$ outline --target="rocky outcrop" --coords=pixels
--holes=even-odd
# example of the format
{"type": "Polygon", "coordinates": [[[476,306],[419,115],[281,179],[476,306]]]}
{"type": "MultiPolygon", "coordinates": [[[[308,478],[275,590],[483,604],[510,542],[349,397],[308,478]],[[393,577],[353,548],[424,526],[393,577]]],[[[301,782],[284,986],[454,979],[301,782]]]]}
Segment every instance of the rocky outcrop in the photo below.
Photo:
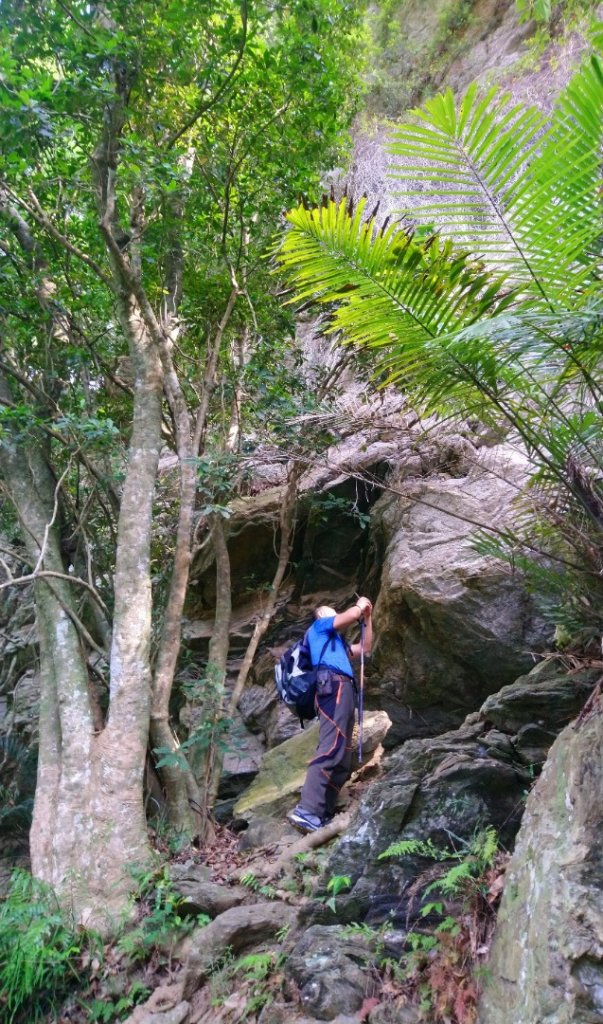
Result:
{"type": "Polygon", "coordinates": [[[521,574],[512,574],[504,563],[476,551],[476,541],[485,524],[502,527],[512,511],[512,503],[526,479],[526,465],[504,448],[478,451],[459,438],[460,453],[455,469],[424,479],[406,478],[380,499],[373,513],[373,541],[375,557],[383,563],[380,589],[374,619],[376,639],[367,695],[371,705],[385,709],[393,722],[387,744],[394,745],[409,737],[437,734],[460,724],[466,714],[480,705],[484,698],[532,667],[535,653],[542,650],[550,633],[526,590],[521,574]]]}
{"type": "Polygon", "coordinates": [[[374,994],[377,988],[377,980],[370,971],[371,950],[361,935],[345,935],[343,928],[315,926],[307,929],[287,959],[285,970],[286,983],[294,985],[294,992],[306,1013],[315,1020],[337,1020],[341,1015],[353,1015],[357,1013],[366,998],[374,994]]]}
{"type": "MultiPolygon", "coordinates": [[[[459,3],[454,0],[437,0],[426,6],[422,0],[400,0],[397,4],[377,5],[373,21],[378,51],[369,80],[368,107],[377,116],[399,118],[409,108],[449,86],[459,95],[475,80],[485,89],[494,82],[511,91],[514,99],[536,104],[545,110],[550,108],[585,49],[585,31],[564,32],[560,5],[552,26],[554,37],[546,47],[541,36],[530,51],[530,41],[538,27],[532,20],[521,22],[515,0],[472,0],[468,3],[459,3]]],[[[388,185],[383,181],[381,191],[388,185]]]]}
{"type": "MultiPolygon", "coordinates": [[[[492,825],[498,832],[502,848],[511,849],[521,818],[526,794],[545,759],[554,735],[580,711],[598,675],[590,670],[570,675],[555,661],[537,669],[485,703],[480,712],[470,716],[460,729],[431,739],[409,741],[388,757],[385,774],[371,785],[348,832],[338,843],[326,867],[326,877],[342,874],[352,877],[352,890],[337,897],[338,920],[377,923],[388,919],[406,926],[421,910],[412,883],[433,861],[418,854],[378,859],[387,847],[402,840],[431,840],[435,848],[464,852],[481,829],[492,825]],[[530,735],[530,748],[523,745],[526,734],[530,735]]],[[[324,906],[316,905],[308,917],[324,921],[324,906]]]]}
{"type": "Polygon", "coordinates": [[[480,1024],[545,1024],[594,1024],[603,1020],[603,856],[600,837],[603,824],[603,707],[599,696],[584,719],[565,729],[555,742],[541,776],[530,795],[517,844],[508,872],[479,1017],[480,1024]]]}
{"type": "Polygon", "coordinates": [[[248,892],[240,887],[220,885],[210,879],[211,871],[207,867],[191,862],[192,863],[173,864],[169,872],[174,892],[180,897],[179,914],[194,916],[205,914],[211,917],[217,917],[222,913],[244,902],[248,892]]]}
{"type": "Polygon", "coordinates": [[[179,954],[181,960],[186,954],[186,965],[183,983],[183,997],[188,999],[206,979],[220,957],[228,949],[232,954],[274,938],[280,929],[286,932],[295,922],[297,912],[293,907],[280,903],[258,903],[248,906],[236,907],[226,911],[214,919],[211,924],[194,932],[185,942],[179,954]]]}
{"type": "MultiPolygon", "coordinates": [[[[519,573],[513,574],[502,561],[478,553],[475,543],[483,524],[503,526],[526,476],[526,465],[506,447],[480,448],[476,437],[412,438],[403,422],[395,459],[390,441],[387,450],[392,463],[386,491],[373,507],[369,532],[356,552],[353,568],[363,576],[353,580],[351,562],[347,585],[337,578],[348,573],[340,544],[354,544],[349,522],[339,521],[338,495],[332,495],[336,510],[319,529],[306,523],[302,548],[305,578],[294,578],[263,649],[254,662],[252,680],[240,699],[240,713],[229,736],[221,797],[235,797],[257,770],[262,748],[274,748],[297,734],[296,720],[277,699],[273,682],[274,662],[295,633],[308,623],[311,608],[325,599],[338,606],[350,602],[356,586],[376,597],[374,624],[376,638],[372,663],[367,666],[366,706],[385,711],[393,723],[386,742],[390,748],[409,738],[434,735],[454,728],[487,697],[532,667],[536,653],[543,649],[550,632],[538,614],[519,573]],[[328,573],[334,573],[337,587],[328,587],[328,573]]],[[[234,655],[248,628],[253,607],[244,605],[235,613],[234,655]]],[[[335,471],[345,478],[345,464],[333,454],[331,469],[323,468],[316,482],[333,484],[335,471]]],[[[189,623],[187,637],[195,644],[210,635],[211,623],[189,623]]],[[[256,546],[250,534],[245,543],[250,572],[256,546]]],[[[368,448],[374,459],[381,450],[375,443],[368,448]]],[[[263,502],[260,523],[272,504],[263,502]]]]}

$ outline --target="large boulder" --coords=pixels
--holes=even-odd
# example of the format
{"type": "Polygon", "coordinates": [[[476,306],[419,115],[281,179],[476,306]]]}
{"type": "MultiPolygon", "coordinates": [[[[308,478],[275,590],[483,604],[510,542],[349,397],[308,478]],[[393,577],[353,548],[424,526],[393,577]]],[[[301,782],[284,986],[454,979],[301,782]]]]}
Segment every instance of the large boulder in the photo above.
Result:
{"type": "Polygon", "coordinates": [[[234,907],[222,913],[208,925],[193,932],[182,944],[178,953],[179,959],[186,959],[183,983],[183,995],[186,1000],[204,983],[219,959],[227,950],[234,954],[264,942],[273,940],[279,931],[291,928],[296,920],[296,910],[287,904],[276,902],[272,903],[258,903],[247,906],[234,907]]]}
{"type": "Polygon", "coordinates": [[[214,917],[244,902],[248,892],[237,886],[227,887],[210,880],[211,870],[203,865],[192,862],[172,864],[170,874],[173,889],[182,901],[179,905],[179,913],[193,916],[203,914],[214,917]]]}
{"type": "Polygon", "coordinates": [[[373,994],[376,988],[376,978],[370,969],[372,956],[365,940],[360,935],[346,935],[341,928],[316,925],[306,930],[288,958],[285,967],[285,982],[292,983],[304,1010],[316,1020],[337,1020],[342,1015],[356,1015],[362,1006],[365,999],[373,994]]]}
{"type": "MultiPolygon", "coordinates": [[[[483,724],[477,722],[437,738],[409,741],[390,757],[387,774],[371,786],[361,804],[353,824],[337,845],[325,869],[325,877],[348,874],[352,883],[350,891],[337,896],[337,919],[343,922],[364,921],[375,926],[388,920],[403,928],[419,914],[421,902],[412,886],[419,875],[434,867],[434,860],[418,852],[379,860],[389,846],[402,840],[430,842],[437,851],[468,850],[475,835],[489,824],[497,828],[505,845],[510,844],[519,825],[527,777],[514,765],[487,753],[483,743],[483,724]]],[[[325,920],[324,905],[317,904],[309,913],[309,920],[325,920]]]]}
{"type": "Polygon", "coordinates": [[[478,451],[469,445],[464,459],[459,460],[455,472],[401,482],[398,495],[390,493],[380,498],[373,515],[373,540],[375,561],[384,563],[374,617],[375,641],[367,698],[372,706],[384,708],[394,723],[387,740],[390,747],[409,737],[438,734],[457,725],[488,696],[533,667],[534,653],[543,650],[550,632],[537,610],[519,573],[513,574],[505,563],[477,552],[476,540],[486,525],[503,526],[526,475],[525,463],[502,448],[478,451]]]}
{"type": "Polygon", "coordinates": [[[603,1020],[603,855],[600,836],[603,826],[603,705],[599,695],[584,718],[567,727],[556,740],[541,776],[528,799],[525,815],[508,872],[479,1014],[480,1024],[535,1024],[594,1024],[603,1020]]]}

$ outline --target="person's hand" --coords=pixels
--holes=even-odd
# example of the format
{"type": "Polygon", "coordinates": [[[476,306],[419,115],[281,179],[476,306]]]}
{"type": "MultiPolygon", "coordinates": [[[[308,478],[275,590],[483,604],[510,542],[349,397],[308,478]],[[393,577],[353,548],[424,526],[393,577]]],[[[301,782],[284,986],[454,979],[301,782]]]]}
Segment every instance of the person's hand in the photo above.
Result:
{"type": "Polygon", "coordinates": [[[368,598],[364,596],[360,596],[357,601],[356,604],[360,609],[366,622],[371,616],[372,612],[372,604],[368,598]]]}

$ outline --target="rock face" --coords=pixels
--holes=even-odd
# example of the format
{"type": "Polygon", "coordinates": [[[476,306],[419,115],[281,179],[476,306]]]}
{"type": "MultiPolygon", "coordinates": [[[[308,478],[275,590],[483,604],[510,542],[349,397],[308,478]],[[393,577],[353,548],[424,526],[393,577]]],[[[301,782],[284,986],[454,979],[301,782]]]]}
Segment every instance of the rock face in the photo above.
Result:
{"type": "Polygon", "coordinates": [[[533,667],[533,653],[542,650],[549,633],[518,575],[513,576],[501,562],[478,553],[474,547],[481,523],[502,525],[525,476],[525,466],[500,449],[478,453],[473,449],[458,465],[456,473],[402,481],[398,489],[408,496],[389,494],[381,498],[374,512],[374,552],[382,548],[383,567],[374,620],[376,639],[367,698],[373,706],[384,708],[393,722],[387,743],[392,746],[409,737],[434,734],[456,726],[489,695],[533,667]]]}
{"type": "MultiPolygon", "coordinates": [[[[388,774],[370,788],[353,825],[340,841],[328,863],[326,876],[346,874],[352,878],[352,890],[337,897],[337,916],[340,921],[364,921],[375,926],[389,920],[402,928],[417,917],[421,904],[411,886],[418,876],[434,865],[434,861],[418,854],[379,860],[379,856],[393,843],[403,840],[431,841],[437,849],[466,849],[477,832],[489,824],[499,829],[504,843],[509,844],[519,825],[525,780],[515,766],[487,753],[483,743],[483,724],[475,723],[434,739],[410,741],[390,757],[388,774]]],[[[316,907],[316,917],[323,920],[323,911],[316,907]]]]}
{"type": "MultiPolygon", "coordinates": [[[[526,792],[545,759],[554,735],[579,712],[597,677],[593,670],[569,675],[555,661],[539,667],[489,700],[457,730],[435,738],[409,741],[389,756],[386,775],[371,785],[347,834],[342,838],[327,864],[326,876],[346,874],[352,877],[352,890],[337,897],[338,920],[377,923],[389,919],[405,927],[419,913],[420,903],[411,887],[416,878],[435,862],[415,854],[379,860],[379,856],[390,844],[409,839],[431,840],[435,847],[464,851],[478,831],[490,825],[497,829],[503,848],[511,849],[521,818],[526,792]],[[530,737],[529,749],[522,743],[526,732],[530,737]]],[[[309,917],[324,920],[324,912],[317,905],[309,917]]]]}
{"type": "Polygon", "coordinates": [[[222,913],[209,925],[194,932],[185,942],[180,957],[187,955],[183,986],[183,996],[188,999],[207,977],[219,956],[227,949],[235,953],[273,938],[280,929],[286,929],[294,924],[296,916],[294,908],[282,903],[258,903],[249,906],[235,907],[222,913]]]}
{"type": "Polygon", "coordinates": [[[211,869],[194,863],[173,864],[170,873],[174,891],[181,897],[182,902],[179,906],[179,913],[189,915],[206,914],[211,917],[215,917],[228,910],[243,903],[248,893],[240,887],[226,887],[210,880],[211,869]]]}
{"type": "Polygon", "coordinates": [[[600,835],[603,824],[603,707],[598,697],[587,720],[566,728],[555,742],[541,776],[528,799],[525,815],[509,870],[498,919],[494,943],[479,1014],[479,1024],[594,1024],[603,1020],[603,854],[600,835]]]}

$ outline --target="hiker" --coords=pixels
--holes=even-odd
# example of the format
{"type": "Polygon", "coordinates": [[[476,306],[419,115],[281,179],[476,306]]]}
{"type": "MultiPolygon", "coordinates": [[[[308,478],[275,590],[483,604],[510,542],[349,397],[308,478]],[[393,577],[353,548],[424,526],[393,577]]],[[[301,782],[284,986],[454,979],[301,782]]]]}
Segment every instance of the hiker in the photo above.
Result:
{"type": "Polygon", "coordinates": [[[354,623],[364,620],[364,654],[370,654],[372,642],[372,605],[368,597],[359,597],[354,605],[340,613],[328,606],[319,606],[315,612],[315,619],[307,634],[313,665],[320,659],[317,673],[316,694],[316,706],[319,717],[319,740],[314,758],[310,761],[299,804],[286,816],[289,822],[304,832],[316,831],[334,817],[338,794],[351,774],[352,751],[351,746],[355,705],[355,685],[350,657],[361,656],[361,643],[347,645],[339,633],[354,623]]]}

